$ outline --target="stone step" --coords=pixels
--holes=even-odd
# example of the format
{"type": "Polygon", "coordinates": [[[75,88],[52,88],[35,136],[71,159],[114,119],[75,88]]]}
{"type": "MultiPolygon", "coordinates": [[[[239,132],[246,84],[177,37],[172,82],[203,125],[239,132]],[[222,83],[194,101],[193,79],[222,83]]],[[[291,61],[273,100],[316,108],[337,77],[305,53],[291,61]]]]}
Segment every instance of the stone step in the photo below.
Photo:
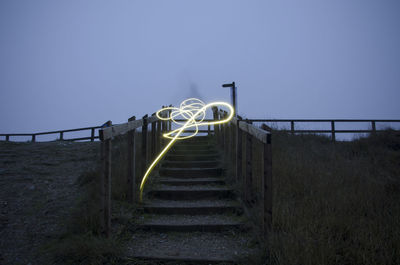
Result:
{"type": "Polygon", "coordinates": [[[220,162],[215,160],[205,161],[170,161],[164,160],[166,161],[162,162],[162,167],[165,168],[190,168],[205,168],[216,167],[218,166],[220,162]]]}
{"type": "Polygon", "coordinates": [[[173,155],[216,155],[218,154],[216,150],[204,150],[200,149],[188,150],[172,150],[172,149],[168,151],[168,154],[173,155]]]}
{"type": "Polygon", "coordinates": [[[159,172],[160,176],[166,176],[178,178],[197,178],[206,176],[209,177],[216,177],[221,176],[223,172],[222,168],[221,168],[215,167],[217,168],[161,168],[159,172]]]}
{"type": "Polygon", "coordinates": [[[217,154],[204,154],[206,155],[192,154],[180,155],[172,154],[168,153],[165,158],[165,161],[214,161],[212,160],[218,161],[219,159],[219,155],[217,154]]]}
{"type": "Polygon", "coordinates": [[[158,178],[158,183],[166,185],[182,186],[185,185],[221,185],[225,184],[225,180],[222,178],[178,178],[167,177],[163,178],[158,178]]]}
{"type": "Polygon", "coordinates": [[[219,214],[211,215],[169,215],[151,214],[147,214],[143,216],[143,220],[138,219],[138,224],[141,229],[150,229],[156,231],[160,231],[167,232],[165,231],[188,232],[217,232],[229,230],[234,229],[244,229],[245,227],[244,223],[229,215],[223,215],[219,214]]]}
{"type": "Polygon", "coordinates": [[[243,211],[238,202],[233,200],[210,200],[190,201],[186,201],[160,200],[152,200],[152,201],[144,203],[143,210],[144,213],[165,214],[183,214],[190,215],[213,214],[234,213],[238,215],[242,215],[243,211]]]}
{"type": "Polygon", "coordinates": [[[171,264],[224,264],[228,263],[235,264],[248,264],[247,259],[259,253],[257,247],[254,243],[255,239],[247,233],[242,232],[232,231],[214,233],[206,232],[194,232],[190,233],[182,232],[168,232],[162,233],[155,231],[144,231],[138,230],[127,245],[126,257],[135,260],[140,259],[136,262],[141,265],[140,261],[147,261],[147,264],[159,264],[156,262],[171,262],[171,264]]]}
{"type": "Polygon", "coordinates": [[[155,189],[152,190],[147,193],[150,198],[154,197],[159,199],[178,200],[196,200],[218,198],[233,198],[234,194],[233,190],[228,188],[222,188],[216,187],[218,188],[208,187],[196,187],[190,188],[192,187],[170,186],[163,186],[163,188],[155,189]]]}
{"type": "Polygon", "coordinates": [[[214,151],[216,150],[214,145],[204,144],[190,144],[192,143],[186,144],[179,144],[175,143],[171,149],[171,151],[179,151],[184,150],[182,151],[191,150],[205,150],[214,151]]]}

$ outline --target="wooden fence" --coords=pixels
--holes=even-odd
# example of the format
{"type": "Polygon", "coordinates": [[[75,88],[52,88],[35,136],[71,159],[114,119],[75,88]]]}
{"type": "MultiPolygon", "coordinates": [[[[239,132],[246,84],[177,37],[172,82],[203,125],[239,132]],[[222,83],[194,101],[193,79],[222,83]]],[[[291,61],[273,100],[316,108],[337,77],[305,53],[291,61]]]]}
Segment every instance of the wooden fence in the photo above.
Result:
{"type": "Polygon", "coordinates": [[[150,160],[154,158],[165,144],[162,138],[162,134],[172,127],[169,121],[160,121],[154,114],[151,116],[146,115],[141,119],[136,121],[135,117],[130,118],[127,123],[112,126],[100,129],[99,132],[101,144],[101,162],[102,166],[100,180],[100,201],[99,214],[102,233],[108,237],[110,236],[111,222],[111,184],[112,172],[111,168],[112,160],[112,145],[114,138],[124,135],[127,137],[127,145],[119,148],[126,148],[127,154],[126,172],[127,198],[128,202],[133,203],[138,202],[138,186],[150,160]],[[141,128],[141,143],[139,148],[135,145],[136,130],[141,128]],[[140,165],[136,165],[136,155],[140,155],[140,165]],[[141,169],[140,176],[136,176],[136,170],[137,166],[141,169]]]}
{"type": "Polygon", "coordinates": [[[89,140],[92,141],[99,138],[98,133],[96,137],[96,130],[102,128],[102,126],[96,126],[94,127],[87,127],[74,129],[62,130],[45,132],[33,133],[16,133],[0,134],[0,136],[1,136],[5,137],[5,141],[10,141],[10,137],[16,137],[27,136],[31,137],[31,141],[34,142],[36,141],[36,136],[43,135],[45,135],[58,134],[59,136],[58,140],[71,141],[89,140]],[[86,137],[72,138],[66,139],[64,133],[71,132],[76,132],[79,131],[90,131],[90,136],[86,137]]]}
{"type": "Polygon", "coordinates": [[[382,120],[354,119],[333,119],[335,120],[327,119],[248,119],[247,121],[250,123],[260,122],[265,123],[270,123],[274,124],[283,123],[290,124],[290,132],[294,134],[297,133],[301,133],[330,134],[332,141],[336,141],[336,133],[369,133],[373,134],[379,132],[384,131],[384,129],[377,129],[377,123],[398,123],[400,126],[400,120],[382,120]],[[300,130],[295,128],[295,123],[326,123],[330,124],[330,129],[324,130],[310,129],[304,130],[300,130]],[[370,124],[370,129],[351,129],[341,130],[336,129],[336,125],[339,123],[366,123],[370,124]]]}
{"type": "MultiPolygon", "coordinates": [[[[261,231],[264,237],[267,237],[272,225],[272,161],[271,138],[271,133],[251,125],[248,121],[233,118],[229,123],[218,125],[214,127],[217,142],[223,151],[226,160],[228,177],[234,186],[239,190],[241,199],[245,207],[247,213],[261,231]]],[[[221,112],[214,108],[214,119],[221,119],[227,116],[227,112],[221,112]]]]}

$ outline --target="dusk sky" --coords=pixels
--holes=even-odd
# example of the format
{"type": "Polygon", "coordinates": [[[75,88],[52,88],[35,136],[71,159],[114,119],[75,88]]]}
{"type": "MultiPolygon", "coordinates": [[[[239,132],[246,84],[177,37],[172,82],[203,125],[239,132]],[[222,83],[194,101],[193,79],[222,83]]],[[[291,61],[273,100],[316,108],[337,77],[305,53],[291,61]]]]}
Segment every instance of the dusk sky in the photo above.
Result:
{"type": "Polygon", "coordinates": [[[235,81],[238,88],[238,114],[251,118],[343,118],[400,119],[400,0],[315,0],[235,1],[231,0],[173,1],[110,1],[88,0],[82,1],[0,0],[0,133],[21,132],[34,132],[100,125],[108,120],[118,123],[126,122],[131,115],[139,117],[156,111],[163,105],[177,105],[185,98],[195,96],[207,102],[215,100],[230,101],[229,89],[220,87],[223,83],[235,81]]]}

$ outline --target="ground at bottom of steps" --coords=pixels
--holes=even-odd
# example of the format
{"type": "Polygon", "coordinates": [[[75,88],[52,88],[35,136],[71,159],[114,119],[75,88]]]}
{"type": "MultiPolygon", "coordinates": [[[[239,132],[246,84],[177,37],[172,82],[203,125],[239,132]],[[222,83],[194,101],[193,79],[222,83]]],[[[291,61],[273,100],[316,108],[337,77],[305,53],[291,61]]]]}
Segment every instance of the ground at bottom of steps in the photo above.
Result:
{"type": "Polygon", "coordinates": [[[222,233],[214,233],[194,232],[190,233],[174,232],[161,233],[153,232],[136,231],[126,246],[126,257],[133,258],[145,258],[175,261],[197,261],[194,263],[201,263],[201,261],[208,261],[212,264],[220,262],[231,262],[239,264],[243,261],[249,261],[257,259],[261,254],[257,240],[246,233],[238,233],[234,231],[229,231],[222,233]]]}

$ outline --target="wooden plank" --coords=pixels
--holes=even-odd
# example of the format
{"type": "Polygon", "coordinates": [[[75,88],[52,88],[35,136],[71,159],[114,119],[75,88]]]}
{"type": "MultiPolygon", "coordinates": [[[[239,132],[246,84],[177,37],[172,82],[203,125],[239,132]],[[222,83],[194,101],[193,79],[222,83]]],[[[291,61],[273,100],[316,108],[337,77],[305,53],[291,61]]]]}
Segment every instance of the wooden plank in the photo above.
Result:
{"type": "Polygon", "coordinates": [[[239,128],[253,136],[259,140],[263,143],[266,143],[267,140],[267,136],[269,133],[261,129],[254,126],[243,121],[240,121],[239,124],[239,128]]]}
{"type": "Polygon", "coordinates": [[[243,131],[237,126],[235,126],[236,130],[237,137],[236,142],[236,180],[239,185],[242,178],[242,151],[243,153],[242,146],[242,141],[243,135],[242,137],[243,131]]]}
{"type": "Polygon", "coordinates": [[[113,125],[112,127],[108,127],[98,130],[102,132],[102,138],[101,139],[105,140],[110,139],[117,136],[122,135],[126,133],[130,130],[136,129],[142,126],[143,126],[143,120],[136,120],[117,125],[113,125]]]}
{"type": "Polygon", "coordinates": [[[133,129],[128,132],[128,143],[127,148],[128,150],[127,176],[128,194],[127,193],[128,202],[133,203],[136,201],[136,174],[135,170],[136,166],[135,161],[136,156],[135,139],[135,130],[133,129]]]}
{"type": "Polygon", "coordinates": [[[152,116],[148,117],[148,121],[147,119],[148,124],[153,123],[159,120],[157,116],[153,115],[155,116],[152,116]]]}
{"type": "Polygon", "coordinates": [[[245,191],[244,198],[245,202],[250,204],[252,190],[251,189],[253,186],[253,170],[252,166],[253,160],[253,154],[252,150],[253,146],[253,137],[251,134],[247,133],[245,135],[246,142],[245,149],[245,180],[244,187],[245,191]]]}
{"type": "Polygon", "coordinates": [[[335,121],[331,121],[331,133],[332,141],[334,142],[336,141],[335,132],[335,121]]]}
{"type": "Polygon", "coordinates": [[[147,120],[148,116],[146,115],[141,119],[143,120],[142,131],[142,135],[141,154],[141,162],[142,160],[141,169],[141,175],[144,175],[147,165],[147,143],[148,125],[147,120]]]}
{"type": "Polygon", "coordinates": [[[263,186],[263,203],[262,201],[263,209],[263,224],[264,238],[267,238],[272,228],[272,200],[273,196],[272,183],[272,160],[271,133],[267,137],[267,143],[263,143],[263,176],[262,180],[263,186]]]}
{"type": "Polygon", "coordinates": [[[91,130],[91,140],[93,143],[95,135],[95,130],[93,127],[91,130]]]}
{"type": "Polygon", "coordinates": [[[102,230],[102,234],[108,237],[110,236],[111,226],[111,140],[107,139],[101,143],[101,150],[102,172],[100,180],[100,189],[101,207],[100,222],[102,230]]]}

